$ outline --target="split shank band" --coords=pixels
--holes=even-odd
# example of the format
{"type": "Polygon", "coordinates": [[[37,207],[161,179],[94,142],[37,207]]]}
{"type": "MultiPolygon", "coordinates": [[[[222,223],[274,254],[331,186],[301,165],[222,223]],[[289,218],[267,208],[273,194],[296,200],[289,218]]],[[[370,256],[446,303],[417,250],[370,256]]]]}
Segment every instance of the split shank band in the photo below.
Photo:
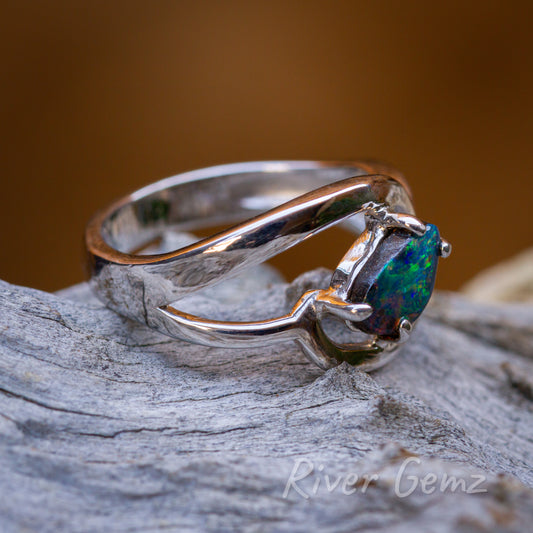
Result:
{"type": "MultiPolygon", "coordinates": [[[[143,323],[169,336],[196,343],[222,347],[254,347],[295,340],[312,361],[324,369],[346,361],[370,370],[384,364],[411,330],[412,320],[401,316],[392,335],[357,328],[376,311],[368,301],[352,300],[354,290],[368,260],[376,260],[390,233],[415,237],[425,234],[427,226],[415,217],[408,185],[399,172],[385,164],[371,162],[272,161],[222,165],[180,174],[152,184],[120,200],[94,216],[87,226],[86,241],[93,290],[106,305],[120,314],[143,323]],[[179,311],[179,299],[234,275],[251,266],[261,263],[317,233],[341,222],[358,236],[334,272],[329,289],[307,291],[289,314],[258,322],[222,322],[179,311]],[[140,251],[168,230],[187,231],[230,223],[229,229],[185,247],[164,254],[146,255],[140,251]],[[324,316],[337,318],[353,331],[364,331],[368,338],[341,345],[328,337],[321,325],[324,316]]],[[[439,240],[438,255],[446,255],[450,245],[439,240]]]]}

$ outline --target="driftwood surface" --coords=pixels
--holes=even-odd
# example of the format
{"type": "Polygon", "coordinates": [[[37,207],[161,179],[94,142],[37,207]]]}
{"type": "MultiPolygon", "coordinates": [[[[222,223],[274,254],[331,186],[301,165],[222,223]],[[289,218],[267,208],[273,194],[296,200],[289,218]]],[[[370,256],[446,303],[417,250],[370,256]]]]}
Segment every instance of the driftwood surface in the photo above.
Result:
{"type": "MultiPolygon", "coordinates": [[[[417,532],[532,531],[533,512],[533,303],[479,303],[458,294],[437,293],[408,343],[387,367],[366,375],[345,364],[325,372],[310,364],[295,345],[287,344],[252,351],[213,349],[175,341],[118,316],[96,301],[85,284],[53,294],[0,282],[0,531],[368,531],[417,532]]],[[[286,311],[304,290],[326,284],[328,273],[318,269],[286,285],[269,268],[261,267],[239,278],[190,299],[189,305],[205,315],[248,320],[286,311]],[[235,285],[247,296],[237,302],[235,285]]]]}

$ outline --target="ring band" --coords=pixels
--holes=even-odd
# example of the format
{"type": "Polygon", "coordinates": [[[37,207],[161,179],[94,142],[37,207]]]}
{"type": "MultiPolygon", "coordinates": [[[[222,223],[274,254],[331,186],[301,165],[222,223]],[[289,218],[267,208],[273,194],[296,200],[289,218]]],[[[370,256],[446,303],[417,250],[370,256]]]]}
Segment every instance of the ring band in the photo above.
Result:
{"type": "Polygon", "coordinates": [[[229,164],[180,174],[152,184],[120,200],[94,216],[87,226],[86,241],[93,290],[108,307],[123,315],[143,323],[169,336],[210,346],[241,347],[296,341],[310,359],[323,369],[347,361],[368,371],[384,364],[410,332],[413,323],[426,305],[433,288],[438,255],[449,255],[450,245],[441,239],[434,225],[424,223],[415,217],[407,182],[398,171],[381,163],[365,162],[278,161],[229,164]],[[321,231],[341,222],[359,236],[334,271],[329,289],[305,292],[290,314],[263,321],[237,323],[210,320],[179,311],[177,300],[236,274],[253,265],[259,264],[321,231]],[[144,256],[140,251],[169,229],[187,231],[227,223],[235,225],[222,232],[172,252],[144,256]],[[350,329],[368,337],[349,344],[339,344],[329,338],[322,325],[327,316],[339,319],[350,329]]]}

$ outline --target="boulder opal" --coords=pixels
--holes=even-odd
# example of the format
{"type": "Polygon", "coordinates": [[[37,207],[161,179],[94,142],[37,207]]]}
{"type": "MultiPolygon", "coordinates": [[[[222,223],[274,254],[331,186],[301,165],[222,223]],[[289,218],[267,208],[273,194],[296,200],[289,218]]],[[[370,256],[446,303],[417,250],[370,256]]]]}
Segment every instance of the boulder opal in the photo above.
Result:
{"type": "Polygon", "coordinates": [[[357,323],[358,328],[367,333],[376,334],[383,338],[390,339],[397,338],[399,321],[404,317],[412,323],[419,317],[429,301],[434,286],[439,253],[440,239],[438,229],[433,224],[427,224],[427,229],[424,235],[419,236],[403,230],[392,230],[382,241],[378,247],[368,259],[357,276],[350,295],[350,301],[369,303],[374,309],[373,314],[365,320],[357,323]]]}

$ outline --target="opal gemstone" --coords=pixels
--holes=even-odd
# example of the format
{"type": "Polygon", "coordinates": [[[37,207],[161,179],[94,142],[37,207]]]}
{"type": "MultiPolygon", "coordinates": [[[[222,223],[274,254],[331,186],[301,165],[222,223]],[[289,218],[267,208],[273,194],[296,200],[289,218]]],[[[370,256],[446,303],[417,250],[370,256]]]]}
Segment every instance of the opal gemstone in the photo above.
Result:
{"type": "Polygon", "coordinates": [[[399,321],[404,317],[413,323],[423,311],[430,299],[435,281],[439,253],[440,239],[438,229],[433,224],[427,224],[425,235],[419,236],[404,231],[394,230],[380,244],[378,248],[365,264],[358,276],[350,297],[351,301],[360,301],[370,304],[375,312],[367,319],[358,323],[358,327],[365,332],[376,334],[383,338],[397,338],[399,321]]]}

